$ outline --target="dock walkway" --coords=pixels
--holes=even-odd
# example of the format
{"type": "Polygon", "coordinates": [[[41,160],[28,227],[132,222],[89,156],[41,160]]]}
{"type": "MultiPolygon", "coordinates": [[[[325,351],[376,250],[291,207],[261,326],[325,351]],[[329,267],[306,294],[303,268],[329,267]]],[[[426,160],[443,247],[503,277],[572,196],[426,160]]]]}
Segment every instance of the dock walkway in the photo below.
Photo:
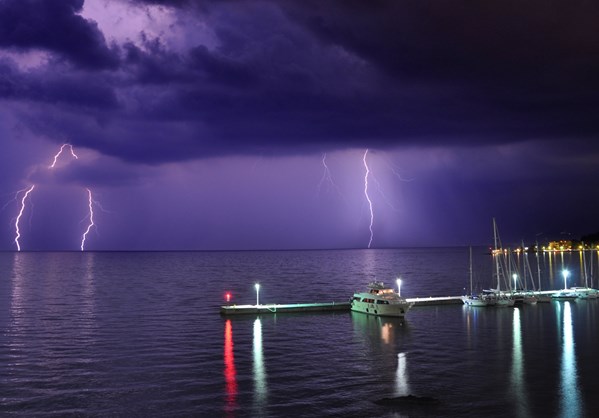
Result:
{"type": "MultiPolygon", "coordinates": [[[[285,313],[310,312],[349,311],[351,306],[350,302],[328,302],[324,303],[309,303],[287,304],[271,304],[249,305],[229,305],[221,306],[220,313],[224,315],[247,314],[266,314],[285,313]]],[[[414,307],[419,306],[444,305],[455,304],[464,304],[460,296],[448,296],[446,297],[408,298],[406,300],[414,303],[414,307]]]]}
{"type": "Polygon", "coordinates": [[[231,305],[221,306],[220,310],[221,314],[227,315],[242,314],[267,314],[282,313],[305,312],[317,312],[340,311],[349,311],[351,306],[349,302],[332,302],[330,303],[311,303],[289,304],[271,304],[249,305],[231,305]]]}

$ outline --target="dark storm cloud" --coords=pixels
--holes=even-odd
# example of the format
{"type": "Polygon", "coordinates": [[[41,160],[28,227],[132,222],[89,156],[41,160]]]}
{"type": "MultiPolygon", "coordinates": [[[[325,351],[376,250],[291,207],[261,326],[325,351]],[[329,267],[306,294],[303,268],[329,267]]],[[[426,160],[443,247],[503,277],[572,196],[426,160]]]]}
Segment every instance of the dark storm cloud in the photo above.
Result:
{"type": "Polygon", "coordinates": [[[92,108],[99,109],[113,108],[117,106],[117,100],[111,85],[104,79],[97,77],[92,77],[84,73],[64,73],[60,71],[52,72],[47,71],[41,72],[37,71],[21,72],[14,63],[6,59],[0,59],[0,98],[15,100],[22,100],[74,107],[80,110],[92,108]]]}
{"type": "Polygon", "coordinates": [[[95,23],[87,20],[76,14],[81,11],[84,0],[5,0],[0,3],[0,47],[8,48],[20,51],[32,49],[38,49],[47,50],[59,54],[78,66],[88,69],[116,68],[118,61],[117,57],[113,51],[109,49],[102,34],[95,23]]]}
{"type": "MultiPolygon", "coordinates": [[[[490,141],[520,140],[538,136],[597,135],[597,126],[594,121],[599,105],[599,100],[593,92],[599,87],[599,29],[595,23],[599,18],[599,7],[588,3],[555,2],[550,5],[539,1],[488,3],[455,2],[353,1],[348,2],[284,1],[274,3],[288,19],[283,29],[274,22],[276,14],[264,15],[252,26],[231,24],[221,18],[212,20],[221,44],[221,50],[213,51],[200,47],[204,64],[222,79],[239,84],[241,94],[209,90],[201,83],[177,93],[185,107],[190,107],[206,118],[221,140],[250,135],[258,141],[284,137],[293,142],[312,141],[342,145],[345,138],[352,143],[361,141],[392,145],[415,141],[426,142],[490,141]],[[341,48],[372,69],[376,79],[369,79],[371,90],[345,95],[327,87],[332,79],[320,77],[315,70],[318,65],[325,65],[335,48],[341,48]],[[256,53],[249,46],[259,40],[264,50],[268,50],[272,37],[259,38],[263,26],[273,27],[273,33],[291,40],[290,49],[278,50],[276,57],[256,53]],[[285,71],[276,65],[286,60],[296,63],[297,79],[285,78],[285,71]],[[306,49],[321,44],[317,55],[301,55],[292,44],[300,39],[306,49]],[[244,59],[226,67],[216,53],[234,53],[244,59]],[[226,121],[235,121],[239,129],[234,133],[226,121]],[[294,24],[300,25],[308,32],[302,33],[294,24]],[[222,119],[211,113],[211,109],[218,111],[222,119]],[[226,48],[235,39],[236,48],[226,48]]],[[[160,2],[174,6],[201,5],[206,16],[216,16],[219,5],[209,2],[160,2]]],[[[360,76],[348,65],[345,69],[347,81],[360,76]]]]}
{"type": "Polygon", "coordinates": [[[541,138],[595,138],[598,132],[595,117],[599,108],[599,53],[598,6],[590,3],[556,1],[549,5],[538,1],[489,3],[421,1],[252,1],[123,1],[128,4],[168,6],[182,17],[173,26],[195,19],[211,29],[214,43],[200,41],[184,48],[172,48],[165,34],[150,36],[141,29],[138,39],[109,48],[96,23],[77,15],[83,1],[29,2],[6,1],[0,5],[0,47],[11,50],[43,49],[57,53],[79,66],[77,71],[50,69],[45,83],[34,73],[0,65],[0,94],[4,99],[55,104],[51,117],[42,112],[30,115],[38,132],[64,132],[73,142],[125,160],[153,163],[227,154],[310,152],[351,147],[388,147],[418,145],[503,143],[541,138]],[[73,113],[76,105],[99,111],[73,113]],[[101,72],[84,70],[109,69],[101,72]]]}
{"type": "Polygon", "coordinates": [[[596,134],[597,130],[592,115],[596,113],[599,101],[593,92],[599,87],[599,26],[595,25],[599,17],[599,5],[586,2],[507,1],[503,2],[374,1],[320,2],[310,0],[303,2],[286,2],[284,8],[291,17],[306,27],[324,42],[343,46],[379,68],[399,83],[427,83],[455,88],[456,92],[443,104],[431,97],[429,105],[431,121],[439,121],[438,116],[459,117],[458,122],[465,126],[470,122],[482,124],[480,133],[485,134],[484,128],[522,137],[537,133],[546,134],[556,129],[562,133],[565,125],[582,124],[576,130],[596,134]],[[462,107],[473,114],[461,116],[441,107],[462,107]],[[509,120],[506,130],[500,127],[509,120]]]}

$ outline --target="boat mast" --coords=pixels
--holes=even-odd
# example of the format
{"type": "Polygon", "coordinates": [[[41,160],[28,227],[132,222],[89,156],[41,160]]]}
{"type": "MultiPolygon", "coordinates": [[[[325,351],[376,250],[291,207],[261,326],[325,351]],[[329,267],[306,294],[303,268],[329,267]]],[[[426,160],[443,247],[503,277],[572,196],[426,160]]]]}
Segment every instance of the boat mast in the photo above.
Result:
{"type": "Polygon", "coordinates": [[[495,248],[494,254],[496,271],[497,281],[497,292],[501,291],[500,290],[500,275],[499,270],[500,272],[499,260],[498,245],[497,228],[495,218],[493,218],[494,240],[494,250],[495,248]]]}
{"type": "Polygon", "coordinates": [[[585,287],[589,288],[588,287],[588,279],[586,263],[585,251],[584,246],[584,242],[582,242],[581,255],[582,253],[582,261],[585,284],[585,287]]]}
{"type": "Polygon", "coordinates": [[[590,247],[590,286],[592,289],[593,285],[593,258],[592,247],[590,247]]]}
{"type": "Polygon", "coordinates": [[[472,261],[472,248],[470,245],[469,250],[469,267],[470,287],[470,295],[474,294],[473,293],[473,280],[472,261]]]}
{"type": "Polygon", "coordinates": [[[522,252],[523,260],[524,290],[528,292],[527,282],[526,277],[527,279],[527,271],[530,278],[532,290],[535,290],[534,280],[529,260],[528,256],[528,252],[524,250],[525,248],[523,240],[522,243],[522,247],[523,251],[522,252]]]}
{"type": "Polygon", "coordinates": [[[541,291],[541,274],[539,258],[539,245],[537,240],[536,245],[536,255],[537,265],[538,283],[538,291],[541,291]]]}

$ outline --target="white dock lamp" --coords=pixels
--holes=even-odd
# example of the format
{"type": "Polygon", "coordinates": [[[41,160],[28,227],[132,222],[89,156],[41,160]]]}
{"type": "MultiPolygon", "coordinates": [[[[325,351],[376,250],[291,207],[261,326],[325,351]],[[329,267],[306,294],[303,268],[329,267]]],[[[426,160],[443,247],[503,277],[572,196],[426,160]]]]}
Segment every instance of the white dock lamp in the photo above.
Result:
{"type": "Polygon", "coordinates": [[[564,279],[564,290],[568,289],[567,288],[567,279],[569,276],[569,271],[567,270],[563,270],[562,272],[564,279]]]}
{"type": "Polygon", "coordinates": [[[397,278],[396,281],[398,289],[398,295],[401,296],[401,284],[402,282],[400,278],[397,278]]]}
{"type": "Polygon", "coordinates": [[[258,306],[259,304],[259,293],[260,285],[261,284],[257,283],[255,285],[257,301],[256,305],[258,306]]]}
{"type": "Polygon", "coordinates": [[[515,272],[512,276],[514,281],[514,290],[517,290],[517,277],[518,277],[516,273],[515,272]]]}

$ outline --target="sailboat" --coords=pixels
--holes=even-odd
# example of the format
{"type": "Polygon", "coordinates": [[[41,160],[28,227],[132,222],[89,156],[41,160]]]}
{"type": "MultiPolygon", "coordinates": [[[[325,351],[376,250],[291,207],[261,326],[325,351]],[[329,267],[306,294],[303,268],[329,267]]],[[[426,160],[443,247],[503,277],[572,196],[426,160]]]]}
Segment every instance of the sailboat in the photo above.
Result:
{"type": "Polygon", "coordinates": [[[489,306],[494,304],[494,299],[484,294],[478,295],[473,294],[473,281],[472,258],[472,247],[469,247],[469,252],[470,260],[469,265],[470,287],[470,294],[461,297],[464,304],[469,306],[476,307],[484,307],[489,306]]]}
{"type": "Polygon", "coordinates": [[[493,256],[495,259],[495,274],[497,278],[497,288],[486,292],[492,294],[495,299],[495,305],[499,307],[509,307],[514,306],[515,301],[510,293],[501,291],[501,280],[503,279],[505,283],[505,266],[501,267],[500,258],[502,252],[499,244],[498,246],[499,238],[495,218],[493,218],[494,240],[494,247],[493,256]]]}
{"type": "Polygon", "coordinates": [[[541,291],[541,272],[540,267],[539,254],[540,250],[538,242],[536,242],[536,254],[537,272],[538,284],[537,293],[536,297],[538,302],[545,303],[551,302],[551,296],[546,294],[542,294],[541,291]]]}
{"type": "MultiPolygon", "coordinates": [[[[584,244],[583,242],[581,250],[582,265],[584,277],[584,281],[585,287],[573,287],[571,288],[577,295],[579,299],[596,299],[597,295],[596,291],[592,287],[592,278],[591,281],[591,287],[589,287],[589,277],[587,273],[587,266],[585,254],[584,244]]],[[[592,256],[591,258],[591,269],[592,267],[592,256]]]]}
{"type": "Polygon", "coordinates": [[[535,304],[538,302],[538,298],[534,294],[533,292],[528,290],[527,277],[530,277],[531,285],[534,291],[534,284],[531,267],[528,259],[528,255],[525,249],[524,242],[522,242],[523,271],[523,280],[524,288],[523,292],[520,292],[520,295],[523,299],[523,304],[535,304]]]}

